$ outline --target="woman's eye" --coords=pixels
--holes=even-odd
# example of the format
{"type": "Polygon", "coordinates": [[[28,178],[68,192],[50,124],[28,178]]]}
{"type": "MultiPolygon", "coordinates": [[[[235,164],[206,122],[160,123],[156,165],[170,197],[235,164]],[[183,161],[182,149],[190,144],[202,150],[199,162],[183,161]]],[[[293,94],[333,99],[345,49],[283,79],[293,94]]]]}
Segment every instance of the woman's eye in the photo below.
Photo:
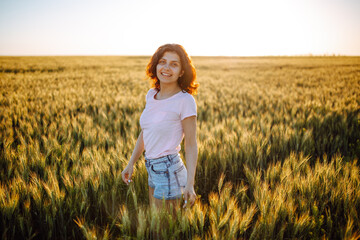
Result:
{"type": "Polygon", "coordinates": [[[177,63],[172,63],[173,68],[174,67],[178,67],[180,65],[177,63]]]}
{"type": "Polygon", "coordinates": [[[161,60],[160,59],[159,64],[163,64],[161,65],[165,64],[165,60],[161,60]]]}

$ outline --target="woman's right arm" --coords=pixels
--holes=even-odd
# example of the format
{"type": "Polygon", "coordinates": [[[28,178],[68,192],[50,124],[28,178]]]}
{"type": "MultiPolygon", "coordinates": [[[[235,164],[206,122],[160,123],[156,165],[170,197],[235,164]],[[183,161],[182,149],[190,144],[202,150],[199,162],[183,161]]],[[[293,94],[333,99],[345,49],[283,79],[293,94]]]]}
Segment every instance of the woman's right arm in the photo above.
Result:
{"type": "Polygon", "coordinates": [[[143,132],[141,131],[137,140],[136,144],[129,162],[125,169],[122,172],[122,180],[128,185],[131,180],[131,179],[133,171],[133,167],[136,162],[144,151],[143,132]]]}

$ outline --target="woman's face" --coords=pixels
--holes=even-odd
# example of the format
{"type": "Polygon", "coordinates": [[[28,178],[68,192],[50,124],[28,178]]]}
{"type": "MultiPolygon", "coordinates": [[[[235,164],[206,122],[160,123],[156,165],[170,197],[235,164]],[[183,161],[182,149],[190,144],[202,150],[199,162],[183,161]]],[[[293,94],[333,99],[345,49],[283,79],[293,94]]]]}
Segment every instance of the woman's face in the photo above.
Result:
{"type": "Polygon", "coordinates": [[[157,77],[161,83],[170,83],[177,82],[178,78],[183,74],[180,58],[175,52],[165,52],[158,62],[156,69],[157,77]]]}

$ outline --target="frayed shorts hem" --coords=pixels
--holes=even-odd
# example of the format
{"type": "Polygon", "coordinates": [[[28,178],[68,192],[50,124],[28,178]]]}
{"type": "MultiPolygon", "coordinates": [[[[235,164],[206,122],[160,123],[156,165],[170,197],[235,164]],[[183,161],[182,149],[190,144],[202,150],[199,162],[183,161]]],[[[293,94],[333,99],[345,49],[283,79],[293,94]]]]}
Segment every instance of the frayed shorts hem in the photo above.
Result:
{"type": "MultiPolygon", "coordinates": [[[[164,199],[167,200],[173,200],[182,198],[182,194],[179,195],[171,197],[167,197],[155,195],[153,195],[154,198],[162,200],[164,199]]],[[[153,188],[154,189],[155,189],[155,185],[149,184],[149,187],[153,188]]]]}
{"type": "Polygon", "coordinates": [[[162,199],[167,200],[172,200],[181,199],[182,197],[182,195],[179,195],[171,197],[158,196],[154,195],[154,198],[161,200],[164,200],[162,199]]]}

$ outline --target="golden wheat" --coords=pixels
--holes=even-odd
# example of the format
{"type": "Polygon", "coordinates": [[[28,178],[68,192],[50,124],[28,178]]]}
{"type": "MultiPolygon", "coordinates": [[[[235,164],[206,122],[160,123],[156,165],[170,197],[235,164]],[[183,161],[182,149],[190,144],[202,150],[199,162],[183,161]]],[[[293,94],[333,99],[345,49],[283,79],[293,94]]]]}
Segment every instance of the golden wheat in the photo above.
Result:
{"type": "Polygon", "coordinates": [[[199,155],[195,189],[199,197],[194,207],[184,210],[178,209],[175,218],[166,211],[157,211],[148,205],[147,175],[142,157],[136,167],[130,188],[121,181],[121,172],[128,162],[140,130],[139,119],[145,104],[145,97],[149,84],[145,79],[145,68],[149,57],[0,57],[0,230],[2,239],[132,239],[136,238],[153,239],[160,237],[166,239],[282,239],[286,238],[309,239],[359,239],[360,179],[358,160],[360,153],[360,57],[262,57],[256,58],[194,57],[200,88],[196,98],[198,109],[198,136],[199,155]]]}

